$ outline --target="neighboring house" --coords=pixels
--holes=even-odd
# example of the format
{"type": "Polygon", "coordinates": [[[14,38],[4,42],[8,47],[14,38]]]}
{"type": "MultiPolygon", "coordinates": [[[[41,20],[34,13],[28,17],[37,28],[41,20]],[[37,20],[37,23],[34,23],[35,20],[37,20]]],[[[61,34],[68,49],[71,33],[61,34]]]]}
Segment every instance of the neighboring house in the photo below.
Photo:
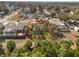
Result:
{"type": "Polygon", "coordinates": [[[8,3],[5,4],[8,10],[10,11],[14,11],[16,8],[16,4],[12,5],[8,3]]]}
{"type": "Polygon", "coordinates": [[[65,26],[65,25],[62,21],[61,22],[59,18],[51,18],[50,17],[49,22],[58,26],[65,26]]]}
{"type": "Polygon", "coordinates": [[[74,27],[74,30],[78,32],[79,32],[79,27],[74,27]]]}
{"type": "Polygon", "coordinates": [[[0,17],[4,16],[5,14],[5,12],[3,11],[0,12],[0,17]]]}
{"type": "Polygon", "coordinates": [[[71,10],[70,15],[73,15],[75,13],[72,11],[71,10]]]}
{"type": "Polygon", "coordinates": [[[74,25],[72,23],[68,22],[65,23],[65,24],[68,28],[73,29],[74,27],[74,25]]]}
{"type": "Polygon", "coordinates": [[[79,23],[77,21],[73,20],[68,20],[70,21],[66,21],[65,23],[69,28],[74,29],[74,27],[79,27],[79,23]]]}
{"type": "Polygon", "coordinates": [[[4,34],[2,34],[7,36],[10,35],[15,36],[19,34],[20,32],[20,34],[24,33],[24,26],[19,25],[15,23],[11,23],[11,24],[5,26],[4,30],[4,34]]]}
{"type": "Polygon", "coordinates": [[[28,18],[27,13],[22,12],[20,15],[24,18],[28,18]]]}
{"type": "Polygon", "coordinates": [[[51,13],[45,9],[43,9],[44,13],[48,15],[52,14],[51,13]]]}
{"type": "Polygon", "coordinates": [[[40,11],[38,6],[36,9],[36,13],[38,13],[39,15],[40,11]]]}
{"type": "Polygon", "coordinates": [[[63,32],[69,32],[68,28],[65,26],[58,26],[58,31],[63,32]]]}
{"type": "Polygon", "coordinates": [[[3,23],[0,23],[0,28],[2,28],[4,26],[3,23]]]}
{"type": "Polygon", "coordinates": [[[65,26],[64,22],[60,21],[60,19],[56,18],[50,18],[49,22],[56,25],[57,26],[59,31],[66,32],[68,31],[67,27],[65,26]]]}
{"type": "Polygon", "coordinates": [[[73,29],[78,32],[79,30],[79,22],[75,20],[69,20],[65,22],[65,24],[68,28],[73,29]]]}

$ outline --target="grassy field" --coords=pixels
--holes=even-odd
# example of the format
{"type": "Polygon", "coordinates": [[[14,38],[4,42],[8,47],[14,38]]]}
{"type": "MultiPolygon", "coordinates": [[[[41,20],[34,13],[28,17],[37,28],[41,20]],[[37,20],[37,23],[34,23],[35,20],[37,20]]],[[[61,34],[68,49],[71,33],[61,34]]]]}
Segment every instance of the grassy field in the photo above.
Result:
{"type": "Polygon", "coordinates": [[[12,17],[8,20],[15,21],[19,20],[23,20],[25,19],[19,16],[20,15],[16,15],[12,17]]]}
{"type": "Polygon", "coordinates": [[[28,24],[29,23],[23,22],[19,22],[20,25],[27,26],[28,24]]]}

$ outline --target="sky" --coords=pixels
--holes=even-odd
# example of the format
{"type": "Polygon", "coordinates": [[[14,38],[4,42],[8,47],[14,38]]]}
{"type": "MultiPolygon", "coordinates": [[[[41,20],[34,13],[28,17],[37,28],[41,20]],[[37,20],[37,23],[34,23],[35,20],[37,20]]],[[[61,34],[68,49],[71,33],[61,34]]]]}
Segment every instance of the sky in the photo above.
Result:
{"type": "Polygon", "coordinates": [[[44,1],[51,2],[79,2],[79,0],[0,0],[1,1],[37,1],[46,2],[44,1]]]}

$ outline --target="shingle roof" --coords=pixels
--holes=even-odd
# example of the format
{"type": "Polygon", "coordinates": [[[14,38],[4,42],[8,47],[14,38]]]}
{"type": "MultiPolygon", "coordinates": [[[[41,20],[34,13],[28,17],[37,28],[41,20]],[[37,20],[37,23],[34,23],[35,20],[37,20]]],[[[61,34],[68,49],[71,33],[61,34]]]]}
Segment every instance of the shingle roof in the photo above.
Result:
{"type": "Polygon", "coordinates": [[[12,31],[19,30],[23,30],[24,26],[15,24],[16,23],[13,23],[9,24],[9,25],[5,27],[4,32],[7,31],[12,31]]]}
{"type": "Polygon", "coordinates": [[[0,23],[0,28],[4,26],[2,25],[4,24],[0,23]]]}

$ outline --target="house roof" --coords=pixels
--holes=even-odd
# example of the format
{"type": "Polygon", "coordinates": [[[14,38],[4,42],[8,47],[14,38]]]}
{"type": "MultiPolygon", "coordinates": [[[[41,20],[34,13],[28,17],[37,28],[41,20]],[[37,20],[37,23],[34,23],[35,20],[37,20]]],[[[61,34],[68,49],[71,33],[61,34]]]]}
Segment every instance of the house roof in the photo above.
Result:
{"type": "Polygon", "coordinates": [[[4,30],[4,32],[7,31],[7,32],[10,31],[14,32],[16,30],[23,30],[24,26],[20,25],[17,25],[16,23],[12,23],[8,25],[7,25],[4,30]]]}
{"type": "Polygon", "coordinates": [[[0,14],[4,14],[4,11],[0,11],[0,14]]]}
{"type": "Polygon", "coordinates": [[[58,25],[64,26],[64,23],[59,20],[61,19],[55,18],[51,19],[48,21],[53,24],[58,25]]]}
{"type": "Polygon", "coordinates": [[[0,24],[0,28],[4,26],[1,22],[0,24]]]}

